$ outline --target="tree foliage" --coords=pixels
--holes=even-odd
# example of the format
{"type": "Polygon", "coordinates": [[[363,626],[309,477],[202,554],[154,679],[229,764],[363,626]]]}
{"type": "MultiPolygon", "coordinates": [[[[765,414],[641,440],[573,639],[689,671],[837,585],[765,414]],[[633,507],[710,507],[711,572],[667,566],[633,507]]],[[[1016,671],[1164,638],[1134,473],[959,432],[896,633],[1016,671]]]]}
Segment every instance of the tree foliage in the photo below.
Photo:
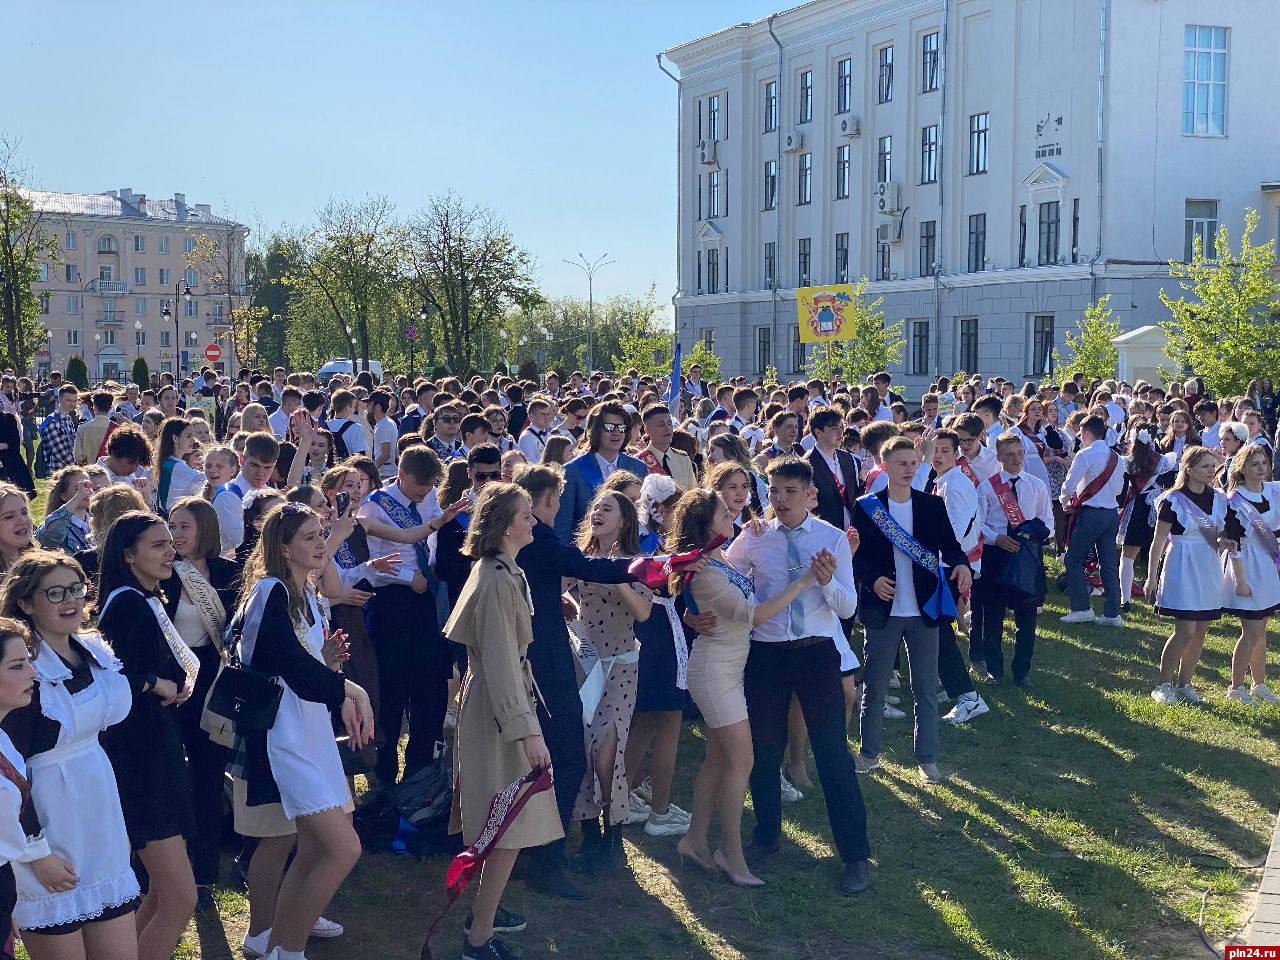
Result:
{"type": "Polygon", "coordinates": [[[140,355],[135,358],[132,367],[131,378],[131,382],[137,385],[143,389],[147,389],[150,379],[150,372],[145,358],[140,355]]]}
{"type": "Polygon", "coordinates": [[[709,383],[718,382],[720,375],[720,357],[710,350],[702,340],[697,340],[691,350],[682,355],[682,375],[688,377],[690,369],[695,365],[701,366],[703,376],[709,383]]]}
{"type": "Polygon", "coordinates": [[[69,358],[65,373],[65,379],[82,390],[87,390],[89,385],[87,365],[83,357],[76,353],[69,358]]]}
{"type": "Polygon", "coordinates": [[[27,171],[21,166],[17,156],[17,144],[0,138],[0,273],[5,278],[0,283],[0,365],[20,371],[29,371],[35,355],[45,342],[45,331],[40,322],[40,299],[33,286],[39,281],[42,263],[47,263],[51,271],[59,261],[59,244],[56,233],[49,228],[23,192],[27,171]]]}
{"type": "Polygon", "coordinates": [[[1057,349],[1053,350],[1053,371],[1065,380],[1078,372],[1083,373],[1088,380],[1114,378],[1118,375],[1119,352],[1112,340],[1121,334],[1120,323],[1113,319],[1113,312],[1109,306],[1110,295],[1105,295],[1085,308],[1083,316],[1077,323],[1077,332],[1067,332],[1063,344],[1069,352],[1069,359],[1064,359],[1057,349]]]}
{"type": "Polygon", "coordinates": [[[257,329],[263,315],[261,310],[252,306],[254,292],[248,288],[248,275],[241,275],[240,268],[246,257],[244,227],[237,225],[207,225],[187,231],[195,238],[193,248],[185,254],[186,268],[196,272],[200,280],[199,300],[218,307],[206,311],[206,330],[211,341],[227,341],[240,365],[256,365],[257,329]]]}
{"type": "Polygon", "coordinates": [[[1185,264],[1170,262],[1170,273],[1184,293],[1176,299],[1161,291],[1160,297],[1172,316],[1161,325],[1168,335],[1166,354],[1179,367],[1189,365],[1215,396],[1241,395],[1251,379],[1273,378],[1280,365],[1280,316],[1276,301],[1280,286],[1275,274],[1276,260],[1274,240],[1257,246],[1251,241],[1260,221],[1256,209],[1247,210],[1238,254],[1233,251],[1227,226],[1221,224],[1215,238],[1213,256],[1207,254],[1199,237],[1194,238],[1192,262],[1185,264]]]}
{"type": "Polygon", "coordinates": [[[868,303],[866,291],[868,280],[865,276],[854,285],[852,302],[845,308],[845,319],[850,338],[818,345],[810,351],[804,369],[809,376],[829,383],[841,378],[847,383],[862,383],[874,373],[888,369],[901,361],[905,348],[902,321],[887,326],[882,310],[883,296],[868,303]]]}

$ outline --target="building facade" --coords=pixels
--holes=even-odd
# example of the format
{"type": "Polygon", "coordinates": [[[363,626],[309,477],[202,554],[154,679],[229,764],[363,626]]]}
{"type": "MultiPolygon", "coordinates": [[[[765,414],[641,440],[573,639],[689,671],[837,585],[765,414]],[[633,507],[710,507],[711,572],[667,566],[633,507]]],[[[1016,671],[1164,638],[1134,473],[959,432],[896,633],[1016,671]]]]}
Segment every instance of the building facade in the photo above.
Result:
{"type": "Polygon", "coordinates": [[[1220,222],[1238,239],[1247,207],[1260,211],[1263,243],[1280,230],[1280,129],[1260,119],[1280,97],[1280,75],[1269,68],[1280,32],[1269,0],[817,0],[761,21],[739,25],[664,52],[679,74],[679,191],[677,332],[686,349],[700,339],[721,356],[723,373],[756,375],[772,364],[784,377],[804,369],[795,310],[795,287],[868,279],[889,323],[902,321],[906,347],[893,379],[917,396],[934,376],[959,370],[1039,380],[1052,372],[1053,355],[1089,303],[1106,293],[1123,330],[1168,319],[1158,291],[1178,292],[1167,263],[1189,258],[1193,236],[1211,238],[1220,222]]]}
{"type": "Polygon", "coordinates": [[[188,374],[206,364],[224,372],[237,365],[230,333],[230,311],[243,304],[246,226],[214,215],[207,204],[188,205],[182,193],[166,200],[152,200],[127,188],[94,195],[25,190],[46,232],[58,238],[58,257],[43,264],[37,289],[48,339],[36,359],[37,371],[63,370],[73,354],[84,357],[91,380],[128,381],[136,356],[145,358],[150,370],[188,374]],[[215,343],[220,355],[216,362],[207,361],[206,350],[215,343]],[[209,246],[199,246],[202,235],[217,245],[214,253],[209,246]]]}

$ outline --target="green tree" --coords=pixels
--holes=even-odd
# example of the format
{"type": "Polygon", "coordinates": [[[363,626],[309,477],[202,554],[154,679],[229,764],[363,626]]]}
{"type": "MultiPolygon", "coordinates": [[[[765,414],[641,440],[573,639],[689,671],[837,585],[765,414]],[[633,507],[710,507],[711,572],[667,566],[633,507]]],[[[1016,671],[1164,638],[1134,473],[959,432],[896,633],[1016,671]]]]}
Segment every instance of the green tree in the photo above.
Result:
{"type": "Polygon", "coordinates": [[[1121,334],[1120,323],[1113,319],[1113,312],[1109,306],[1110,295],[1104,295],[1085,309],[1082,319],[1077,322],[1077,332],[1066,333],[1064,345],[1069,352],[1070,359],[1065,361],[1057,350],[1053,350],[1053,371],[1064,380],[1078,372],[1084,373],[1087,379],[1106,379],[1116,377],[1118,372],[1119,352],[1112,340],[1121,334]]]}
{"type": "Polygon", "coordinates": [[[188,230],[194,240],[191,250],[184,254],[187,269],[194,270],[200,279],[200,299],[216,305],[217,310],[209,310],[206,315],[212,320],[221,319],[221,328],[213,331],[212,340],[228,342],[240,367],[256,365],[257,329],[265,315],[262,309],[251,305],[255,294],[248,286],[249,281],[260,282],[260,275],[241,274],[241,268],[246,259],[245,243],[247,231],[243,225],[230,222],[204,225],[198,230],[188,230]]]}
{"type": "Polygon", "coordinates": [[[132,367],[131,382],[137,385],[143,389],[147,389],[150,377],[149,369],[145,359],[140,355],[136,357],[132,367]]]}
{"type": "Polygon", "coordinates": [[[829,383],[839,378],[850,384],[865,382],[867,377],[879,371],[888,369],[901,361],[905,348],[902,321],[887,326],[882,309],[883,296],[868,303],[866,291],[868,280],[864,276],[854,287],[852,302],[845,307],[845,320],[849,333],[849,338],[818,345],[810,351],[804,367],[808,375],[829,383]]]}
{"type": "Polygon", "coordinates": [[[642,330],[623,331],[619,336],[619,346],[621,353],[612,357],[613,369],[620,373],[633,367],[643,376],[647,375],[656,377],[670,374],[672,362],[672,338],[670,332],[649,332],[642,330]]]}
{"type": "Polygon", "coordinates": [[[1208,256],[1199,237],[1194,238],[1192,262],[1185,264],[1170,262],[1170,276],[1178,280],[1184,294],[1176,299],[1161,291],[1160,297],[1172,316],[1161,325],[1168,335],[1166,353],[1179,369],[1189,365],[1211,393],[1221,397],[1243,393],[1250,380],[1273,377],[1280,364],[1280,316],[1276,302],[1280,284],[1276,276],[1275,241],[1254,246],[1252,239],[1260,220],[1256,210],[1248,209],[1237,255],[1233,250],[1227,226],[1220,226],[1214,241],[1213,257],[1208,256]]]}
{"type": "Polygon", "coordinates": [[[690,369],[695,365],[701,365],[703,376],[709,383],[718,382],[720,370],[720,357],[710,350],[702,340],[697,340],[693,348],[682,355],[682,375],[687,377],[690,369]]]}
{"type": "Polygon", "coordinates": [[[87,366],[82,356],[78,354],[69,357],[65,373],[65,379],[82,390],[87,390],[89,385],[87,366]]]}
{"type": "Polygon", "coordinates": [[[33,357],[45,341],[45,330],[40,322],[41,299],[34,289],[44,264],[52,271],[59,261],[59,246],[55,230],[47,228],[40,212],[35,210],[24,189],[26,170],[19,165],[15,143],[0,138],[0,366],[11,367],[21,373],[30,370],[33,357]]]}

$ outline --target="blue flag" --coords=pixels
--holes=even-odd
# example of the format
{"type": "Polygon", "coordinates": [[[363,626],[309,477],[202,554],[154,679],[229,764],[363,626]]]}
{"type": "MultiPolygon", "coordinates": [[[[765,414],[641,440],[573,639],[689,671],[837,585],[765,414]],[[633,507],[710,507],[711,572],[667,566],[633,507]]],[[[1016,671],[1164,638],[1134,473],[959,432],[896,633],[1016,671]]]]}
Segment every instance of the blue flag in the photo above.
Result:
{"type": "Polygon", "coordinates": [[[678,403],[682,385],[681,374],[681,363],[682,349],[681,344],[677,341],[674,352],[672,373],[668,396],[668,407],[673,417],[678,413],[678,403]]]}

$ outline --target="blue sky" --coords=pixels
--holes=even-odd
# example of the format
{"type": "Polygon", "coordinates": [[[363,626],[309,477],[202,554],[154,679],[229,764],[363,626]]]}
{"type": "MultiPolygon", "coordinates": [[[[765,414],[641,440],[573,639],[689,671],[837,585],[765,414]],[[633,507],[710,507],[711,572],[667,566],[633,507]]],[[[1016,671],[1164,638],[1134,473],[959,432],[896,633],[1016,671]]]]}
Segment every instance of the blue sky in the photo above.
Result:
{"type": "Polygon", "coordinates": [[[540,279],[548,295],[585,294],[585,277],[560,259],[606,254],[616,263],[597,274],[596,296],[644,292],[652,282],[665,303],[675,290],[675,86],[654,64],[657,51],[774,10],[756,0],[688,0],[509,2],[206,0],[185,4],[124,0],[104,6],[89,0],[6,0],[8,24],[30,23],[25,40],[6,44],[6,73],[29,81],[26,97],[9,97],[0,116],[0,135],[19,138],[37,187],[94,193],[124,186],[157,198],[184,191],[189,203],[207,202],[255,227],[305,223],[329,197],[385,193],[407,214],[428,196],[450,190],[500,211],[518,239],[536,257],[540,279]]]}

